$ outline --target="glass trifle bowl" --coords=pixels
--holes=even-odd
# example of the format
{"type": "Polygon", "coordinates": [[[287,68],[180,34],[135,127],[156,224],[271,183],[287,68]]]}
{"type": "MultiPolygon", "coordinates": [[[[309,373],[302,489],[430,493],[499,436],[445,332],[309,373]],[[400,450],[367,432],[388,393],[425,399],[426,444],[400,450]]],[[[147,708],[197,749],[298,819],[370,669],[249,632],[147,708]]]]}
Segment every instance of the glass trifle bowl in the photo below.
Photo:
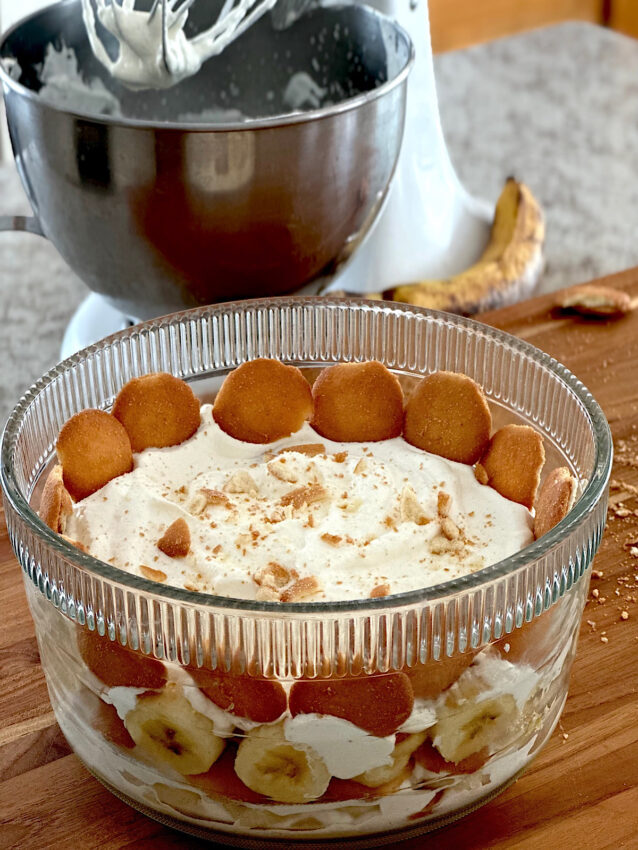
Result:
{"type": "Polygon", "coordinates": [[[584,386],[565,367],[525,342],[469,319],[400,305],[338,299],[290,297],[211,306],[150,321],[106,339],[59,364],[28,391],[8,421],[2,442],[2,481],[9,535],[22,569],[51,700],[58,723],[80,760],[114,793],[144,813],[185,832],[239,846],[378,845],[429,830],[469,812],[498,793],[524,770],[552,733],[565,702],[592,560],[603,533],[612,456],[611,435],[602,411],[584,386]],[[133,377],[164,371],[186,380],[200,399],[211,401],[229,371],[254,358],[273,358],[300,368],[310,380],[333,363],[379,360],[398,377],[406,393],[421,377],[440,370],[464,373],[483,387],[495,424],[531,424],[544,438],[546,458],[543,477],[554,467],[567,467],[578,482],[577,500],[560,523],[516,554],[457,579],[379,598],[287,602],[229,598],[175,587],[125,572],[76,548],[46,526],[37,513],[42,484],[54,461],[57,433],[70,416],[86,408],[110,409],[120,388],[133,377]]]}

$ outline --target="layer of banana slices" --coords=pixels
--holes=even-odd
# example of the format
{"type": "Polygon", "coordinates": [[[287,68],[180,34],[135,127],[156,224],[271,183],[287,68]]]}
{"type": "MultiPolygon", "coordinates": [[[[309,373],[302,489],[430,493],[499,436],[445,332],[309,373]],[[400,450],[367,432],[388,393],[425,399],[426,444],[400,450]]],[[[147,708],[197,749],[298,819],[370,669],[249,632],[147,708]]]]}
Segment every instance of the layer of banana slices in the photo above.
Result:
{"type": "MultiPolygon", "coordinates": [[[[422,760],[424,749],[438,756],[452,773],[461,768],[474,756],[475,770],[526,732],[539,676],[529,665],[509,663],[495,651],[485,650],[438,698],[422,701],[429,706],[428,721],[423,728],[379,738],[343,720],[317,714],[305,715],[237,729],[217,727],[202,705],[188,693],[191,689],[207,701],[194,686],[171,680],[160,691],[137,693],[129,710],[118,709],[130,738],[141,758],[168,768],[198,785],[197,779],[215,779],[215,761],[220,760],[219,776],[231,776],[243,790],[238,799],[250,799],[251,793],[281,804],[301,804],[321,799],[332,781],[348,784],[353,797],[379,796],[392,793],[409,780],[414,760],[422,760]],[[365,738],[353,751],[360,734],[365,738]],[[342,750],[337,749],[340,736],[344,742],[342,750]]],[[[222,782],[219,793],[234,798],[222,782]]]]}

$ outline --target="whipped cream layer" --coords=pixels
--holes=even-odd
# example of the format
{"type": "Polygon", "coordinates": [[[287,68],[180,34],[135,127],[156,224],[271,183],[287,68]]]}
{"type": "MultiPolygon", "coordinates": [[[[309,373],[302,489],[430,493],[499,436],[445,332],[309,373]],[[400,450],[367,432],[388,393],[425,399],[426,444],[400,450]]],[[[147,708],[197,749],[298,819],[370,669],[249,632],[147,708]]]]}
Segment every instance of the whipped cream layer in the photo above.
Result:
{"type": "Polygon", "coordinates": [[[236,598],[294,601],[351,600],[427,587],[477,571],[516,552],[533,540],[530,511],[476,481],[472,468],[423,452],[399,438],[376,443],[335,443],[320,436],[307,424],[291,437],[265,446],[241,442],[224,433],[213,419],[211,405],[201,407],[201,425],[194,437],[177,447],[147,450],[134,456],[134,471],[114,479],[94,494],[76,504],[65,534],[83,544],[93,556],[136,575],[155,578],[170,585],[236,598]],[[189,525],[191,548],[185,557],[169,557],[156,546],[169,525],[181,517],[189,525]],[[311,444],[313,450],[294,450],[311,444]]]}

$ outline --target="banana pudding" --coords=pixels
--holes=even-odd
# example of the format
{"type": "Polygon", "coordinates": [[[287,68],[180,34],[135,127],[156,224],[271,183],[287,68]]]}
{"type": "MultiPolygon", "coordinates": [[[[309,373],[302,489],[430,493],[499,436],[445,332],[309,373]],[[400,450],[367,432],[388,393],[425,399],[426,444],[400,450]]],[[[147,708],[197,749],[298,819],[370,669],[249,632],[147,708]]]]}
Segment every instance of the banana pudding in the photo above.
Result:
{"type": "Polygon", "coordinates": [[[462,576],[518,552],[533,539],[532,516],[524,506],[505,499],[493,489],[477,483],[472,467],[423,452],[399,437],[375,443],[337,443],[322,437],[307,424],[288,438],[264,446],[237,440],[226,434],[214,419],[212,405],[203,405],[199,429],[188,441],[169,449],[150,448],[135,456],[135,468],[75,504],[64,531],[99,559],[137,575],[202,592],[248,599],[291,601],[316,601],[360,598],[404,592],[462,576]]]}
{"type": "MultiPolygon", "coordinates": [[[[111,412],[83,411],[64,424],[57,442],[58,461],[42,492],[41,517],[71,544],[142,581],[284,609],[289,605],[379,599],[461,579],[515,554],[563,519],[574,501],[577,482],[566,467],[547,471],[541,434],[528,426],[510,423],[493,432],[490,407],[480,387],[463,374],[441,371],[416,382],[406,402],[399,380],[377,361],[324,368],[311,387],[299,369],[270,360],[253,360],[228,374],[212,405],[201,406],[186,383],[160,373],[135,379],[122,387],[111,412]]],[[[527,624],[505,622],[501,636],[483,638],[480,605],[473,614],[477,629],[449,647],[440,644],[397,665],[392,655],[411,635],[395,633],[388,621],[385,659],[337,645],[327,630],[324,646],[305,645],[302,662],[293,649],[304,637],[292,630],[272,636],[290,646],[290,663],[284,669],[267,656],[251,657],[252,634],[230,635],[209,622],[206,641],[177,647],[140,646],[124,628],[103,635],[96,621],[58,623],[66,637],[41,648],[49,667],[58,670],[51,697],[62,680],[74,695],[74,710],[59,721],[72,746],[99,777],[134,802],[193,826],[247,832],[259,837],[344,837],[421,825],[472,806],[513,779],[550,734],[560,713],[582,605],[581,590],[558,600],[547,613],[527,624]]],[[[451,635],[463,612],[440,609],[451,635]]],[[[161,614],[142,605],[134,613],[142,624],[161,614]]]]}

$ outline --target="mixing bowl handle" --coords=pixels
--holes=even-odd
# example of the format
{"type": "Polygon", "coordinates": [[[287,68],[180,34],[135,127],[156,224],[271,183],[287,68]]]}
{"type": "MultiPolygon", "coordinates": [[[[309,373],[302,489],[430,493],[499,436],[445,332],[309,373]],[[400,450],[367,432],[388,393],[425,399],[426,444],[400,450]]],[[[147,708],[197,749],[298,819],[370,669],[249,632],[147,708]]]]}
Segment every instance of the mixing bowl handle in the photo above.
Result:
{"type": "Polygon", "coordinates": [[[0,216],[0,231],[18,231],[28,232],[36,235],[45,236],[43,231],[37,218],[33,216],[28,216],[18,215],[16,216],[0,216]]]}

